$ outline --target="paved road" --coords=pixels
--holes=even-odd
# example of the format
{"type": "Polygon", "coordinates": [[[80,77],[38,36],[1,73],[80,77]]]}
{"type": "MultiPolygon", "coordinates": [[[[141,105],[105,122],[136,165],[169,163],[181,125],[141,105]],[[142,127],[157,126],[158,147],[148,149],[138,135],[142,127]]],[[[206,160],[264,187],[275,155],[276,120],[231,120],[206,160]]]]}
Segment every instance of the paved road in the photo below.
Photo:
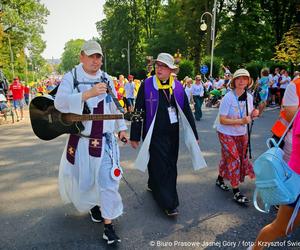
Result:
{"type": "MultiPolygon", "coordinates": [[[[138,153],[127,146],[121,146],[122,162],[126,178],[139,195],[142,204],[139,203],[134,194],[123,181],[119,190],[123,198],[125,211],[123,216],[115,222],[117,231],[123,240],[118,249],[196,249],[190,244],[198,245],[197,249],[246,249],[247,243],[254,240],[259,229],[274,218],[275,210],[266,215],[260,213],[251,205],[246,208],[234,203],[230,192],[223,192],[215,187],[215,181],[220,152],[219,143],[212,125],[217,113],[217,109],[206,109],[204,113],[204,118],[196,124],[201,139],[200,143],[209,167],[200,171],[194,172],[191,167],[191,161],[184,146],[180,146],[180,154],[178,164],[178,191],[180,199],[180,214],[177,219],[168,219],[158,208],[152,199],[151,194],[145,190],[147,175],[133,169],[133,161],[138,153]]],[[[104,249],[108,248],[102,238],[102,225],[92,223],[87,214],[80,214],[70,205],[66,205],[61,202],[58,192],[57,183],[58,165],[65,142],[66,136],[61,137],[49,142],[42,141],[35,137],[31,130],[28,119],[12,125],[6,124],[0,126],[0,193],[1,197],[0,210],[1,235],[0,242],[0,249],[104,249]]],[[[253,154],[254,158],[266,149],[265,141],[269,134],[269,128],[277,116],[278,110],[271,110],[264,113],[263,117],[255,122],[252,137],[253,154]]],[[[251,197],[255,184],[248,179],[241,188],[244,193],[251,197]]],[[[297,243],[295,239],[300,239],[299,228],[289,241],[277,242],[286,246],[277,249],[288,249],[288,244],[297,243]]],[[[299,249],[300,241],[298,247],[289,247],[289,249],[299,249]]]]}

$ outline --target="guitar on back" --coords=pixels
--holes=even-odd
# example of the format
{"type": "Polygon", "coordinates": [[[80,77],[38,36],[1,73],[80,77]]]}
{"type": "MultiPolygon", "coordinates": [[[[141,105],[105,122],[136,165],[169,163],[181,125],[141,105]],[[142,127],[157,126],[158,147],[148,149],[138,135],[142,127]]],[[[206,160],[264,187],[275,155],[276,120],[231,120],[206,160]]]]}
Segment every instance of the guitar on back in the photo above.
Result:
{"type": "Polygon", "coordinates": [[[142,121],[142,111],[128,112],[124,114],[86,114],[80,115],[69,113],[62,113],[57,110],[54,106],[54,96],[49,95],[35,97],[30,103],[29,110],[31,123],[33,131],[37,137],[43,140],[51,140],[63,134],[80,134],[84,127],[81,121],[94,120],[108,120],[125,119],[129,121],[142,121]]]}

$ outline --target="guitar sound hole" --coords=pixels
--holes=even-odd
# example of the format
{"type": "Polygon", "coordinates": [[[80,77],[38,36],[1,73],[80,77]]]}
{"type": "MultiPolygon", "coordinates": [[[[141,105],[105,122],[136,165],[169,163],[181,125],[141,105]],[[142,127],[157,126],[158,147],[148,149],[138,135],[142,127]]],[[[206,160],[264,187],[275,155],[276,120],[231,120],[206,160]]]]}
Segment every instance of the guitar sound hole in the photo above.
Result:
{"type": "Polygon", "coordinates": [[[61,123],[65,126],[69,126],[73,124],[73,122],[71,121],[67,121],[64,117],[65,114],[61,113],[59,115],[59,119],[61,123]]]}

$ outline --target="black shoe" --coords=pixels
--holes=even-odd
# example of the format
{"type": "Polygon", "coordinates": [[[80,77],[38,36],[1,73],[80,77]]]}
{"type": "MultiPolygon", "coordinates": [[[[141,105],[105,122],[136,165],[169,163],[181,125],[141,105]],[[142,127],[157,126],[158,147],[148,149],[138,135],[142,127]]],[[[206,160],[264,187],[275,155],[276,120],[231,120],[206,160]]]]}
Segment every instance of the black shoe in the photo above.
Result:
{"type": "Polygon", "coordinates": [[[250,202],[248,198],[240,193],[241,192],[238,192],[234,194],[233,198],[237,203],[242,204],[246,204],[250,202]]]}
{"type": "Polygon", "coordinates": [[[230,189],[224,182],[223,180],[221,181],[220,182],[219,177],[216,181],[216,185],[221,189],[224,191],[229,191],[230,189]]]}
{"type": "Polygon", "coordinates": [[[108,245],[115,243],[121,242],[121,240],[116,234],[112,224],[107,224],[104,226],[103,239],[106,240],[108,245]]]}
{"type": "Polygon", "coordinates": [[[101,214],[100,208],[99,206],[95,206],[89,211],[90,217],[91,215],[91,220],[94,222],[99,223],[103,221],[103,218],[101,214]]]}
{"type": "Polygon", "coordinates": [[[165,209],[165,214],[166,212],[167,216],[173,217],[178,215],[179,213],[177,209],[176,208],[174,209],[165,209]]]}

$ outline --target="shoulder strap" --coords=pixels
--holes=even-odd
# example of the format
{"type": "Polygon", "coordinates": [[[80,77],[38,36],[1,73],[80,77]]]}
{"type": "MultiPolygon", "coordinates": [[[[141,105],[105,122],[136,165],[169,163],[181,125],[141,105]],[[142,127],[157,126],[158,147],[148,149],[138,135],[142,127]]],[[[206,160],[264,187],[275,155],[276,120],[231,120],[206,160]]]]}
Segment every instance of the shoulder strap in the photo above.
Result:
{"type": "MultiPolygon", "coordinates": [[[[73,74],[71,69],[71,73],[73,77],[73,83],[74,89],[76,88],[79,93],[80,91],[78,85],[79,87],[79,83],[77,79],[77,74],[76,67],[74,67],[74,74],[73,74]]],[[[84,101],[84,105],[83,112],[85,114],[90,114],[91,112],[86,102],[87,101],[84,101]]]]}
{"type": "Polygon", "coordinates": [[[299,111],[299,108],[298,108],[295,114],[289,124],[286,128],[285,132],[283,134],[277,144],[278,148],[280,144],[288,132],[294,121],[299,111]]]}
{"type": "Polygon", "coordinates": [[[298,214],[300,206],[300,197],[297,202],[295,208],[294,206],[294,210],[288,223],[286,230],[286,235],[290,235],[288,234],[289,228],[293,229],[293,225],[296,218],[298,214]]]}
{"type": "Polygon", "coordinates": [[[107,87],[107,94],[110,95],[114,103],[119,111],[123,114],[125,113],[124,109],[123,108],[120,104],[117,98],[113,92],[112,87],[110,85],[109,81],[105,72],[103,70],[102,74],[101,79],[102,82],[106,83],[107,87]]]}
{"type": "Polygon", "coordinates": [[[80,91],[78,87],[79,83],[77,79],[77,71],[75,70],[77,70],[75,66],[74,68],[74,74],[73,74],[71,69],[71,73],[73,77],[73,81],[74,89],[75,87],[78,91],[79,93],[80,91]]]}

